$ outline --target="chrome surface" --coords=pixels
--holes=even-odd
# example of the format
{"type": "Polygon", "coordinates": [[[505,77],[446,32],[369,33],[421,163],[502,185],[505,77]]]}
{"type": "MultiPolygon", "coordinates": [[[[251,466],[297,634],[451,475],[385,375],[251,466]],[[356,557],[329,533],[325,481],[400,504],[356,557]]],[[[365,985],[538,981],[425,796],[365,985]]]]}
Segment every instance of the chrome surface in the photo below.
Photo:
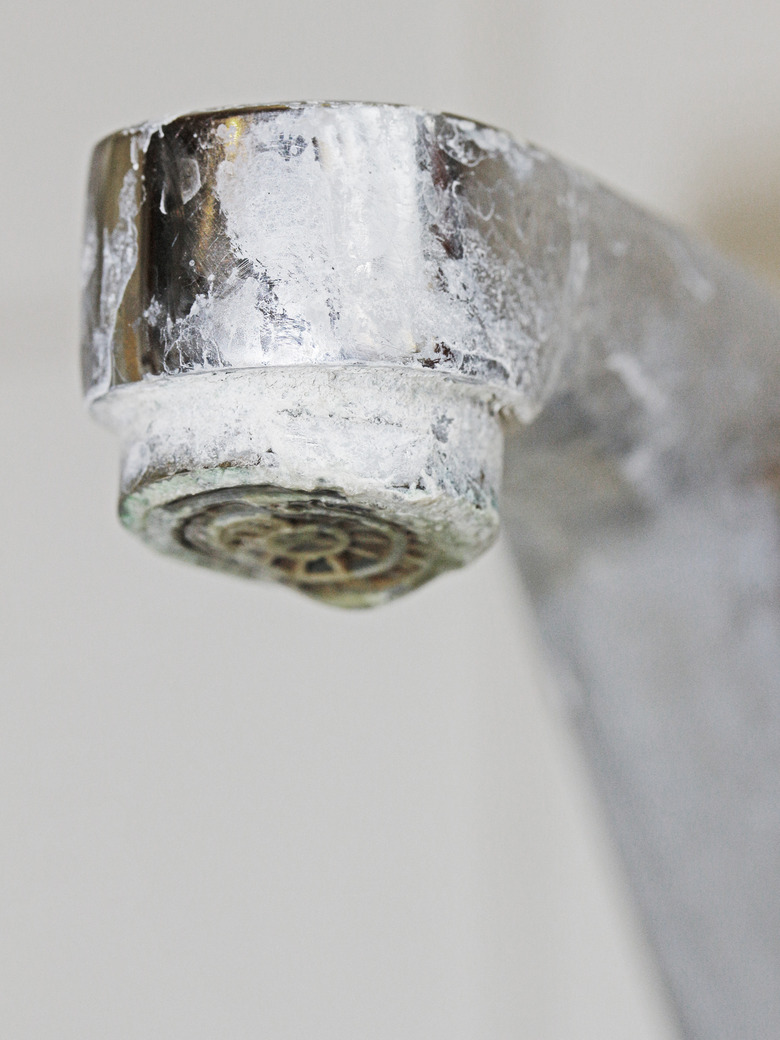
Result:
{"type": "Polygon", "coordinates": [[[184,116],[166,124],[147,124],[110,136],[97,146],[93,157],[86,231],[83,370],[86,395],[92,400],[113,387],[152,376],[282,365],[373,364],[437,371],[510,392],[531,413],[556,358],[557,309],[568,266],[568,227],[558,225],[551,240],[548,216],[568,189],[566,172],[540,152],[518,147],[506,133],[466,120],[400,106],[335,103],[259,107],[184,116]]]}

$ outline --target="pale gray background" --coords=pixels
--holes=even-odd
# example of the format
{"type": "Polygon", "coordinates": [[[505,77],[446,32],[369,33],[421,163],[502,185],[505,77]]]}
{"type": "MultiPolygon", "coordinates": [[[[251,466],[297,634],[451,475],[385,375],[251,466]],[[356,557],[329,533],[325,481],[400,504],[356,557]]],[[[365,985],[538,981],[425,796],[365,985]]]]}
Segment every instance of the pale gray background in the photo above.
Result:
{"type": "Polygon", "coordinates": [[[150,2],[117,6],[76,1],[5,5],[0,36],[4,108],[0,176],[2,205],[3,457],[0,750],[0,1036],[11,1038],[227,1040],[663,1040],[674,1035],[615,861],[539,655],[510,559],[501,546],[476,565],[380,612],[339,614],[280,589],[255,587],[155,557],[121,531],[113,516],[117,462],[112,438],[86,420],[78,400],[76,353],[79,233],[89,148],[99,136],[127,123],[214,105],[306,98],[350,98],[407,102],[493,121],[586,167],[646,204],[711,235],[772,277],[780,240],[780,8],[775,1],[528,0],[254,3],[150,2]]]}

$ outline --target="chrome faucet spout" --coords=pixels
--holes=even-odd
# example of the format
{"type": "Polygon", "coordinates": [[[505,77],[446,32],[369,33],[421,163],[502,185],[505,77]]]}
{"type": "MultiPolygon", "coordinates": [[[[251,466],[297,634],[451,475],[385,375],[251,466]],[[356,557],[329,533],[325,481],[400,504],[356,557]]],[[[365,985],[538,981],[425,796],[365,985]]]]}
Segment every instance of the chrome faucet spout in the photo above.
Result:
{"type": "Polygon", "coordinates": [[[86,236],[83,370],[86,396],[95,415],[117,431],[122,442],[121,520],[161,551],[236,574],[271,579],[342,607],[380,604],[474,558],[494,541],[503,466],[502,516],[578,728],[591,758],[655,948],[688,1037],[704,1040],[780,1036],[780,525],[780,310],[776,300],[715,253],[536,148],[473,121],[392,105],[304,103],[195,114],[114,134],[94,151],[86,236]]]}

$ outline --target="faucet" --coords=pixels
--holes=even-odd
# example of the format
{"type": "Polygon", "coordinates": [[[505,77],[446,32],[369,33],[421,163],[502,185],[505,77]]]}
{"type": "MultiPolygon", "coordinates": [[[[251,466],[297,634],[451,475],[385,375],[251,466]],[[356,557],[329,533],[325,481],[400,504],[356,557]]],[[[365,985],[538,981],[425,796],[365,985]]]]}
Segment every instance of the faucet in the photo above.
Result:
{"type": "Polygon", "coordinates": [[[300,103],[199,113],[121,131],[100,142],[93,156],[85,237],[83,379],[88,406],[121,440],[120,517],[127,527],[161,552],[238,575],[274,580],[328,603],[351,608],[381,604],[479,556],[496,539],[500,511],[571,717],[588,756],[653,949],[687,1039],[780,1036],[780,309],[769,293],[717,254],[546,153],[472,120],[400,106],[354,103],[300,103]]]}

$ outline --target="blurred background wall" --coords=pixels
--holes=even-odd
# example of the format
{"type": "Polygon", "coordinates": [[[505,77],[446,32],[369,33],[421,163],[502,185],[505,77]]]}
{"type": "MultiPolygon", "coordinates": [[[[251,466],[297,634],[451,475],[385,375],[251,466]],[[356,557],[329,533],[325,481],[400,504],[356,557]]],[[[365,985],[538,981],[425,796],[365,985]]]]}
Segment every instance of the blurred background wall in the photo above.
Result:
{"type": "Polygon", "coordinates": [[[359,1040],[585,1040],[608,1037],[659,1040],[675,1036],[621,876],[544,665],[510,558],[500,546],[471,568],[375,614],[338,614],[279,589],[257,587],[157,558],[123,533],[114,518],[117,446],[81,412],[77,380],[79,238],[88,151],[98,137],[125,124],[204,107],[306,98],[386,100],[451,111],[500,125],[586,168],[651,208],[699,230],[780,287],[780,8],[774,1],[568,0],[417,0],[183,3],[161,0],[113,5],[73,1],[4,5],[0,42],[4,108],[0,173],[2,216],[2,596],[0,600],[0,1034],[12,1038],[359,1040]]]}

